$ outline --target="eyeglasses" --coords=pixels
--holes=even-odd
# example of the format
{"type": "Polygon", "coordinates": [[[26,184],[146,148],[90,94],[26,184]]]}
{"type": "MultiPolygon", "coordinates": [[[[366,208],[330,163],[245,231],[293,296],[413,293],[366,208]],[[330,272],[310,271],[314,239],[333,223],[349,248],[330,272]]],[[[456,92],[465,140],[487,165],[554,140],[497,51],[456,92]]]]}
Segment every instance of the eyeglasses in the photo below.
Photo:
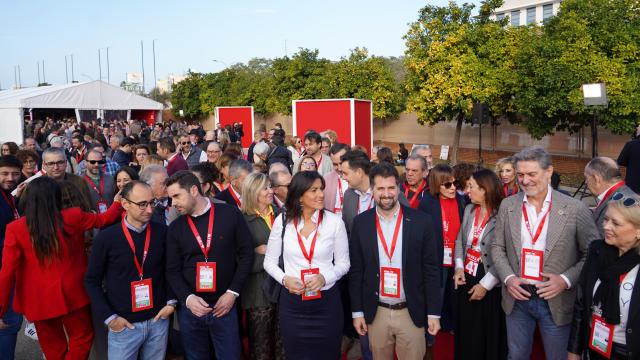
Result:
{"type": "Polygon", "coordinates": [[[185,145],[189,144],[189,142],[181,142],[181,145],[185,145]]]}
{"type": "Polygon", "coordinates": [[[135,205],[137,205],[140,210],[146,210],[147,207],[152,206],[150,207],[155,207],[158,205],[158,201],[156,199],[149,201],[135,202],[129,199],[125,198],[123,198],[127,201],[135,205]]]}
{"type": "Polygon", "coordinates": [[[101,165],[106,163],[106,161],[104,160],[87,160],[87,162],[93,165],[99,164],[101,165]]]}
{"type": "Polygon", "coordinates": [[[62,161],[49,162],[45,162],[44,165],[48,167],[59,167],[66,166],[66,160],[60,160],[62,161]]]}
{"type": "Polygon", "coordinates": [[[450,187],[455,186],[455,183],[453,182],[446,182],[441,185],[442,186],[448,189],[448,188],[452,188],[450,187]]]}
{"type": "Polygon", "coordinates": [[[624,194],[620,192],[617,192],[610,198],[614,201],[618,201],[624,199],[623,204],[626,207],[630,207],[636,205],[638,205],[638,201],[634,198],[630,197],[626,197],[626,199],[624,194]]]}

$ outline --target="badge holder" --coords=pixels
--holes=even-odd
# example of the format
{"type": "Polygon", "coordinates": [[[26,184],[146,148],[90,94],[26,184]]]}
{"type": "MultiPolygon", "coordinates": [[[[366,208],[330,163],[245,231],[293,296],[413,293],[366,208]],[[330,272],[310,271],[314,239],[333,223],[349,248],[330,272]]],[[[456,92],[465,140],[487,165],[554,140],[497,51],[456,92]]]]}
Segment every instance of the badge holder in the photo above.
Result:
{"type": "Polygon", "coordinates": [[[97,204],[97,209],[100,214],[107,212],[108,208],[107,203],[103,201],[99,201],[97,204]]]}
{"type": "Polygon", "coordinates": [[[525,279],[541,281],[544,279],[541,274],[543,267],[543,263],[544,251],[524,248],[522,249],[521,264],[521,278],[525,279]]]}
{"type": "Polygon", "coordinates": [[[453,254],[454,250],[452,246],[448,245],[445,244],[443,255],[443,266],[446,267],[453,267],[453,254]]]}
{"type": "Polygon", "coordinates": [[[131,292],[132,308],[132,312],[137,312],[142,311],[153,308],[152,281],[152,279],[143,279],[143,280],[131,282],[131,292]]]}
{"type": "Polygon", "coordinates": [[[612,342],[614,331],[614,325],[607,324],[600,316],[593,314],[592,317],[592,326],[589,341],[589,348],[599,354],[607,358],[610,358],[612,347],[612,342]]]}
{"type": "Polygon", "coordinates": [[[481,255],[480,251],[469,248],[467,251],[464,267],[464,271],[468,274],[475,277],[477,273],[478,267],[481,259],[481,255]]]}
{"type": "MultiPolygon", "coordinates": [[[[309,291],[305,290],[302,294],[302,300],[304,301],[317,299],[321,298],[321,291],[309,291]]],[[[313,268],[309,269],[305,269],[301,270],[301,279],[303,283],[304,285],[305,283],[305,278],[311,276],[318,275],[319,273],[319,268],[313,268]]]]}
{"type": "Polygon", "coordinates": [[[385,267],[381,267],[381,271],[382,275],[381,280],[381,296],[389,297],[394,298],[400,298],[400,294],[401,274],[399,268],[385,267]]]}
{"type": "Polygon", "coordinates": [[[197,262],[196,267],[196,291],[201,292],[216,292],[216,262],[197,262]]]}

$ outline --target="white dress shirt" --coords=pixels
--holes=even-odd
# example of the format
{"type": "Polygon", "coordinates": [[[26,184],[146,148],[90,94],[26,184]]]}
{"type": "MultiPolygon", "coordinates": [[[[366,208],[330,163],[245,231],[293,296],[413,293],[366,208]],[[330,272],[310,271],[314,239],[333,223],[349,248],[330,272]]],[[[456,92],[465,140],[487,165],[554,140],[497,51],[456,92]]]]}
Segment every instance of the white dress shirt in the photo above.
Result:
{"type": "MultiPolygon", "coordinates": [[[[499,279],[489,272],[485,272],[485,274],[479,282],[480,285],[488,291],[493,289],[499,283],[499,279]]],[[[466,245],[468,249],[471,247],[473,240],[473,234],[474,228],[472,226],[467,237],[467,241],[466,245]]],[[[464,269],[464,258],[455,258],[456,269],[464,269]]],[[[478,239],[478,242],[481,242],[485,232],[486,226],[482,231],[478,239]]],[[[475,250],[480,251],[480,246],[476,246],[475,250]]],[[[463,253],[463,257],[466,257],[466,253],[467,252],[463,253]]],[[[481,263],[479,266],[483,266],[481,263]]]]}
{"type": "MultiPolygon", "coordinates": [[[[620,285],[619,308],[620,306],[620,323],[614,326],[613,342],[619,344],[626,345],[626,331],[631,303],[631,299],[637,275],[640,265],[637,265],[627,273],[620,285]]],[[[593,296],[595,293],[601,283],[600,279],[598,279],[595,284],[593,291],[593,296]]]]}
{"type": "MultiPolygon", "coordinates": [[[[322,221],[318,230],[311,233],[306,237],[299,234],[308,254],[310,251],[311,243],[316,232],[318,232],[311,268],[318,268],[325,280],[325,286],[320,290],[328,290],[343,276],[348,272],[350,265],[348,241],[345,225],[340,216],[325,210],[322,221]]],[[[281,284],[285,275],[300,279],[302,270],[310,267],[300,248],[293,221],[287,222],[284,238],[284,249],[281,234],[283,229],[282,216],[278,216],[273,225],[268,241],[264,264],[265,271],[281,284]],[[279,257],[283,253],[284,271],[278,266],[279,257]]],[[[310,220],[316,225],[319,217],[318,209],[310,220]]],[[[301,220],[298,224],[298,231],[301,231],[305,224],[301,220]]]]}

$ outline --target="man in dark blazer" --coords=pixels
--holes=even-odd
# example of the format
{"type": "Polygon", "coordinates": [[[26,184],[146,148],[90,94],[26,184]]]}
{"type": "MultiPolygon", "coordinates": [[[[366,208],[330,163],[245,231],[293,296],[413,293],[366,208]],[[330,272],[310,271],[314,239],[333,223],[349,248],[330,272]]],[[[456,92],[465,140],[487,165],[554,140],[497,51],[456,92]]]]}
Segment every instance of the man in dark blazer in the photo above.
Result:
{"type": "Polygon", "coordinates": [[[603,223],[607,205],[612,198],[617,192],[626,197],[636,194],[624,183],[618,166],[613,159],[605,157],[595,157],[586,166],[584,172],[585,182],[589,190],[596,199],[597,205],[593,211],[594,218],[601,238],[604,238],[603,223]]]}
{"type": "Polygon", "coordinates": [[[439,265],[430,216],[399,204],[399,176],[393,164],[382,163],[371,168],[370,179],[377,206],[362,213],[355,218],[350,239],[350,254],[351,266],[349,276],[349,284],[353,322],[356,331],[361,335],[368,334],[373,358],[392,359],[395,351],[399,358],[423,358],[426,351],[425,325],[431,335],[436,335],[440,328],[440,312],[441,306],[439,265]]]}
{"type": "Polygon", "coordinates": [[[635,193],[640,194],[640,126],[639,124],[636,134],[636,138],[626,143],[619,155],[617,161],[618,165],[626,167],[626,176],[625,181],[628,187],[632,189],[635,193]]]}
{"type": "Polygon", "coordinates": [[[252,172],[253,169],[251,164],[247,161],[242,159],[238,159],[231,162],[229,166],[229,170],[230,186],[226,189],[215,196],[217,199],[221,200],[230,205],[240,208],[241,206],[241,192],[242,184],[247,175],[252,172]]]}

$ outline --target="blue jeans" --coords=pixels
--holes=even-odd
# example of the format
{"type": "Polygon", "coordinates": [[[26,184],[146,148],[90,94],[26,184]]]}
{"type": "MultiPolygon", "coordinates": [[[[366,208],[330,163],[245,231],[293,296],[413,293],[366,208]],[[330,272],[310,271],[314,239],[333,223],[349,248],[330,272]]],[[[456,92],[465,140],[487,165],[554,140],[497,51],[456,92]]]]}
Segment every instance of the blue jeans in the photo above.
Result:
{"type": "Polygon", "coordinates": [[[119,332],[108,331],[108,358],[116,360],[147,360],[164,359],[167,347],[169,324],[169,319],[160,319],[154,323],[153,318],[145,321],[132,323],[134,329],[125,328],[119,332]]]}
{"type": "Polygon", "coordinates": [[[2,319],[5,324],[9,327],[1,330],[0,331],[0,360],[13,360],[14,356],[17,338],[17,334],[21,327],[23,320],[22,315],[15,313],[12,308],[13,298],[13,294],[11,294],[9,299],[7,311],[2,319]]]}
{"type": "Polygon", "coordinates": [[[214,316],[210,313],[202,317],[197,317],[183,304],[178,313],[178,317],[180,329],[186,360],[212,360],[214,352],[209,346],[210,340],[213,344],[216,358],[220,360],[236,360],[241,358],[241,345],[239,335],[237,310],[235,304],[228,314],[218,318],[214,316]]]}
{"type": "Polygon", "coordinates": [[[508,344],[509,360],[521,360],[530,359],[535,328],[537,323],[540,330],[544,347],[545,355],[547,360],[567,359],[568,354],[567,348],[570,330],[570,324],[559,326],[555,325],[547,301],[539,298],[534,298],[527,301],[516,301],[512,312],[506,316],[507,340],[508,344]]]}

